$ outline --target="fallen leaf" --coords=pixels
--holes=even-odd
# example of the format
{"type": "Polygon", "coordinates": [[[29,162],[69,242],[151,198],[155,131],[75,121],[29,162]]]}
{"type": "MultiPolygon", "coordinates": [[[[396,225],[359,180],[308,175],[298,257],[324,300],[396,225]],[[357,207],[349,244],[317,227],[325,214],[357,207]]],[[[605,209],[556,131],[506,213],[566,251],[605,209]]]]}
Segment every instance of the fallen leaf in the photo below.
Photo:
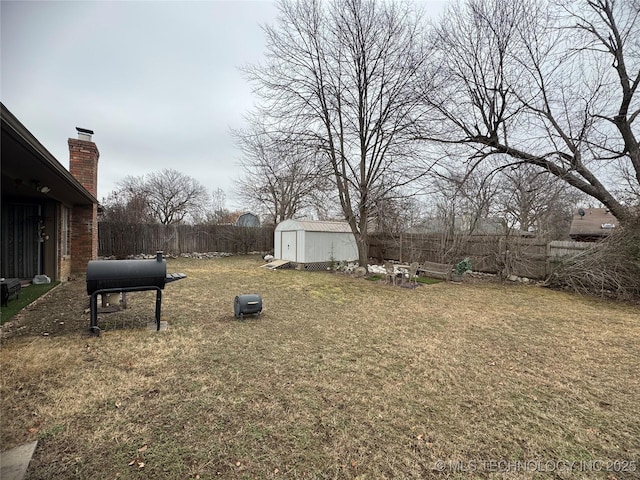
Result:
{"type": "Polygon", "coordinates": [[[279,469],[277,468],[274,469],[274,474],[278,474],[279,473],[279,469]]]}
{"type": "Polygon", "coordinates": [[[133,460],[127,465],[132,466],[136,463],[136,460],[133,460]]]}
{"type": "Polygon", "coordinates": [[[138,462],[138,467],[140,468],[144,468],[145,464],[144,462],[138,462]]]}
{"type": "Polygon", "coordinates": [[[34,427],[30,428],[27,430],[31,433],[35,433],[39,430],[36,428],[32,428],[34,427]]]}
{"type": "Polygon", "coordinates": [[[148,446],[149,445],[145,444],[136,451],[141,452],[143,452],[147,450],[148,446]]]}

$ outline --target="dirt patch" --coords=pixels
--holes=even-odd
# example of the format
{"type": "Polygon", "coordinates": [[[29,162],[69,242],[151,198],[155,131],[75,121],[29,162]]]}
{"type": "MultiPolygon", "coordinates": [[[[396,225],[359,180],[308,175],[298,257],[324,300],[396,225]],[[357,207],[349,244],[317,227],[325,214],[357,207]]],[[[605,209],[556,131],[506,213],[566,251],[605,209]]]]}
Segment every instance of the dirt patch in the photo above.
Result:
{"type": "Polygon", "coordinates": [[[3,341],[13,337],[24,336],[52,336],[66,334],[71,332],[80,333],[83,327],[88,330],[89,316],[83,312],[88,308],[88,297],[86,293],[86,285],[84,281],[76,280],[61,284],[28,306],[3,325],[0,331],[0,337],[3,341]]]}
{"type": "MultiPolygon", "coordinates": [[[[33,336],[53,337],[75,335],[90,335],[89,326],[90,321],[89,304],[90,297],[86,294],[86,283],[83,278],[61,284],[28,306],[7,322],[0,327],[0,341],[5,342],[13,338],[33,336]]],[[[138,328],[154,320],[155,306],[155,292],[132,292],[127,294],[127,309],[109,313],[103,313],[99,308],[98,324],[101,329],[126,328],[138,328]]]]}

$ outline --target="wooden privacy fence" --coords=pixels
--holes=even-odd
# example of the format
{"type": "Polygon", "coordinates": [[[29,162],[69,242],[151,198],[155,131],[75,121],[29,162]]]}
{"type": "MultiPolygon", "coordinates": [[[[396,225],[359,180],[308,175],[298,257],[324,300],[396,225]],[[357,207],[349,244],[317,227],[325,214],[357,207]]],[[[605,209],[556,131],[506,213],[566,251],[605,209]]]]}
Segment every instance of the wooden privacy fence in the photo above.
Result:
{"type": "MultiPolygon", "coordinates": [[[[583,252],[590,248],[597,248],[597,244],[588,242],[556,241],[549,243],[541,239],[513,236],[474,236],[431,234],[402,234],[394,236],[383,234],[371,234],[369,255],[379,261],[394,260],[403,262],[424,261],[453,264],[466,257],[470,258],[475,271],[499,274],[505,276],[513,275],[535,279],[544,279],[554,270],[561,259],[583,252]]],[[[124,258],[130,255],[155,253],[159,249],[169,254],[178,255],[183,253],[206,252],[245,253],[254,251],[265,252],[273,250],[274,230],[273,226],[253,227],[238,227],[231,225],[171,225],[149,224],[125,224],[101,222],[99,226],[99,255],[124,258]]]]}
{"type": "Polygon", "coordinates": [[[557,258],[557,257],[574,256],[592,248],[597,248],[599,244],[592,242],[559,241],[553,241],[549,243],[549,256],[557,258]]]}
{"type": "Polygon", "coordinates": [[[426,261],[454,264],[467,256],[471,259],[474,271],[499,274],[507,277],[511,275],[536,279],[544,279],[554,270],[561,259],[594,248],[596,244],[586,242],[560,241],[548,242],[542,239],[514,236],[499,236],[495,235],[481,236],[448,235],[440,234],[403,234],[395,236],[375,234],[370,237],[370,256],[379,260],[396,260],[401,262],[426,261]]]}
{"type": "Polygon", "coordinates": [[[129,255],[153,253],[158,250],[163,250],[166,254],[178,255],[184,253],[205,252],[247,253],[253,251],[265,252],[273,250],[273,236],[274,230],[272,226],[254,227],[241,227],[230,225],[171,225],[149,224],[125,224],[106,222],[99,222],[99,256],[115,256],[119,258],[124,258],[129,255]]]}

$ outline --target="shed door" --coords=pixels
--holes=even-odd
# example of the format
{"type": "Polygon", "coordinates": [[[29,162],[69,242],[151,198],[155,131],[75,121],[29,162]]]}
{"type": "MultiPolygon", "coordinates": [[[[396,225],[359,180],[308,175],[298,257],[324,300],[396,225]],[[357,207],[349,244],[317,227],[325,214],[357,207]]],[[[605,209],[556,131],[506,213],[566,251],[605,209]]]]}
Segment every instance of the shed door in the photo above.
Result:
{"type": "Polygon", "coordinates": [[[297,232],[295,231],[282,231],[281,234],[281,240],[282,260],[297,261],[297,242],[296,244],[297,232]]]}

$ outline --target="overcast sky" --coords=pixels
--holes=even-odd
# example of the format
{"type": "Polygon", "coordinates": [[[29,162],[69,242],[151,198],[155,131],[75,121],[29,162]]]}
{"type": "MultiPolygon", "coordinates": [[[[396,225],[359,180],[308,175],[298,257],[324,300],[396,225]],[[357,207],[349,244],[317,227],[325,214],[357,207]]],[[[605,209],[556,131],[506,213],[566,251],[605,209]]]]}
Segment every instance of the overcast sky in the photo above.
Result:
{"type": "MultiPolygon", "coordinates": [[[[98,199],[106,197],[126,175],[142,175],[167,168],[173,168],[200,181],[210,192],[220,187],[227,194],[228,206],[242,207],[234,204],[231,189],[232,180],[238,177],[237,164],[240,154],[229,134],[229,129],[243,127],[243,115],[254,105],[250,87],[237,67],[261,61],[265,53],[264,38],[260,25],[273,23],[278,12],[271,1],[242,1],[164,2],[158,1],[42,2],[1,0],[1,97],[4,104],[65,167],[69,167],[67,138],[76,138],[75,126],[95,130],[93,139],[99,148],[98,199]]],[[[428,13],[440,13],[446,1],[422,0],[428,13]]]]}

